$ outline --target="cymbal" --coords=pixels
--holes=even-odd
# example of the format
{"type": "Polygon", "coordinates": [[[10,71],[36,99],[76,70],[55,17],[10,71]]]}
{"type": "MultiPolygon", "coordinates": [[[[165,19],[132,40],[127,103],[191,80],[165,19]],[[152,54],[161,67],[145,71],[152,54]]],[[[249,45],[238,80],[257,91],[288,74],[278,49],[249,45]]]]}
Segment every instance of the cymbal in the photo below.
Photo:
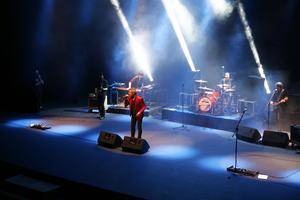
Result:
{"type": "Polygon", "coordinates": [[[203,80],[195,80],[195,82],[202,83],[207,83],[207,81],[203,80]]]}
{"type": "Polygon", "coordinates": [[[129,89],[130,88],[120,87],[115,87],[112,89],[123,91],[128,91],[129,89]]]}
{"type": "MultiPolygon", "coordinates": [[[[127,91],[131,88],[119,87],[114,87],[113,89],[120,91],[127,91]]],[[[137,91],[135,92],[140,92],[143,90],[139,88],[134,89],[137,91]]]]}
{"type": "Polygon", "coordinates": [[[256,75],[248,75],[248,78],[260,79],[260,80],[265,78],[262,78],[256,75]]]}
{"type": "Polygon", "coordinates": [[[124,86],[126,84],[124,83],[119,82],[115,82],[109,86],[112,86],[110,87],[119,86],[124,86]]]}
{"type": "Polygon", "coordinates": [[[235,92],[235,89],[226,89],[225,92],[235,92]]]}
{"type": "Polygon", "coordinates": [[[213,89],[205,87],[198,87],[200,90],[213,91],[213,89]]]}
{"type": "Polygon", "coordinates": [[[149,84],[149,85],[142,86],[141,89],[153,89],[153,85],[149,84]]]}
{"type": "Polygon", "coordinates": [[[229,87],[229,84],[218,84],[217,86],[221,88],[225,87],[229,87]]]}

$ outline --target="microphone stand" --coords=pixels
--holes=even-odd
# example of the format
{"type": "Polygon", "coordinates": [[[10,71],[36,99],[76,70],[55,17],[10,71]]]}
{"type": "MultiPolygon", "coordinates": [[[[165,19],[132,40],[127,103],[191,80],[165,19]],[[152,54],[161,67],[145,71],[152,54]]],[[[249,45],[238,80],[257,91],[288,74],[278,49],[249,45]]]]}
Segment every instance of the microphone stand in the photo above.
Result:
{"type": "Polygon", "coordinates": [[[239,128],[239,125],[244,115],[247,110],[246,108],[242,113],[242,114],[237,124],[234,132],[232,136],[233,138],[235,135],[235,161],[234,166],[231,166],[227,168],[227,172],[228,171],[239,174],[249,176],[254,176],[258,174],[258,172],[245,169],[241,168],[237,168],[237,136],[239,128]]]}
{"type": "Polygon", "coordinates": [[[267,108],[267,125],[269,131],[270,129],[270,103],[275,93],[275,90],[274,90],[272,95],[270,97],[268,101],[267,108]]]}
{"type": "Polygon", "coordinates": [[[268,108],[267,115],[267,126],[269,131],[270,129],[270,102],[268,102],[267,110],[268,108]]]}
{"type": "Polygon", "coordinates": [[[181,117],[182,125],[180,127],[176,127],[172,129],[180,129],[184,130],[189,131],[189,130],[185,124],[184,123],[184,84],[182,84],[182,89],[180,97],[181,95],[181,117]]]}

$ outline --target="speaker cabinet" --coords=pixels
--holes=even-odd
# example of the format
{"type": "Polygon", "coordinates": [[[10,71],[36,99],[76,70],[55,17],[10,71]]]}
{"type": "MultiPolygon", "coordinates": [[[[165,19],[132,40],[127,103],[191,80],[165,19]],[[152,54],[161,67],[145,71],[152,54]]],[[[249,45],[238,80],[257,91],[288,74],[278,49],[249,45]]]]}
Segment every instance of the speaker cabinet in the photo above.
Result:
{"type": "Polygon", "coordinates": [[[291,126],[290,129],[290,134],[292,143],[300,143],[300,125],[293,125],[295,126],[291,126]]]}
{"type": "Polygon", "coordinates": [[[265,130],[263,135],[262,142],[262,143],[266,145],[280,147],[284,147],[284,148],[288,146],[289,140],[288,134],[284,132],[280,132],[276,131],[265,130]]]}
{"type": "Polygon", "coordinates": [[[261,137],[261,136],[258,130],[253,128],[248,127],[240,126],[237,134],[237,138],[241,140],[247,141],[248,142],[252,142],[254,143],[258,142],[261,137]]]}
{"type": "Polygon", "coordinates": [[[125,136],[123,142],[121,146],[122,146],[122,150],[126,152],[136,153],[138,154],[142,154],[146,152],[147,152],[150,147],[148,143],[145,139],[132,138],[132,137],[125,136]]]}
{"type": "Polygon", "coordinates": [[[122,139],[119,135],[111,133],[105,131],[101,131],[101,132],[98,138],[98,145],[99,145],[110,148],[115,148],[120,147],[122,143],[122,139]]]}

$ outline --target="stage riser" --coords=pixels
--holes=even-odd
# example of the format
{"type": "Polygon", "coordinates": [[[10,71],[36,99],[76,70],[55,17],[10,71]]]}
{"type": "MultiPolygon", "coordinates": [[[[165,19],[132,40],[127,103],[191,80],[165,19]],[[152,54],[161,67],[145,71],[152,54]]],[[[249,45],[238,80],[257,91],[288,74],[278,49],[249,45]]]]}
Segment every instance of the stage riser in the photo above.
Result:
{"type": "MultiPolygon", "coordinates": [[[[222,130],[233,132],[234,131],[237,124],[238,120],[228,119],[211,115],[204,115],[197,113],[183,112],[183,120],[184,124],[200,126],[210,128],[222,130]]],[[[163,109],[162,112],[162,119],[175,122],[182,123],[182,112],[177,110],[167,109],[163,109]]],[[[246,124],[251,119],[243,119],[243,122],[240,124],[246,124]]]]}

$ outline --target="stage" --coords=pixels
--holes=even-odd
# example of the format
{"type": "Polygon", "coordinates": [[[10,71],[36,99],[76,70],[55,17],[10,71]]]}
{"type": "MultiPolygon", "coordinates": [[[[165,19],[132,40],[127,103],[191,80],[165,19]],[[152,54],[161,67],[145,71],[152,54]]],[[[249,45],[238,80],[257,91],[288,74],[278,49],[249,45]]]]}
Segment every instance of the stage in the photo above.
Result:
{"type": "Polygon", "coordinates": [[[1,161],[53,176],[107,190],[145,199],[269,199],[291,199],[300,196],[300,156],[293,150],[271,147],[239,141],[238,146],[238,167],[254,170],[269,176],[268,180],[260,180],[255,178],[233,175],[225,170],[234,163],[234,138],[232,138],[232,132],[190,125],[184,130],[178,128],[181,124],[164,120],[156,119],[151,116],[144,118],[143,129],[143,137],[150,143],[150,149],[146,154],[140,155],[122,152],[121,148],[115,149],[109,149],[96,145],[99,132],[103,130],[118,134],[122,137],[129,135],[129,125],[130,119],[129,115],[107,113],[104,121],[96,118],[97,114],[88,112],[87,108],[58,108],[44,111],[38,114],[25,115],[15,114],[7,114],[6,117],[1,116],[1,126],[0,143],[1,147],[0,156],[1,161]],[[48,125],[52,128],[43,131],[29,128],[30,123],[43,123],[48,125]]]}

